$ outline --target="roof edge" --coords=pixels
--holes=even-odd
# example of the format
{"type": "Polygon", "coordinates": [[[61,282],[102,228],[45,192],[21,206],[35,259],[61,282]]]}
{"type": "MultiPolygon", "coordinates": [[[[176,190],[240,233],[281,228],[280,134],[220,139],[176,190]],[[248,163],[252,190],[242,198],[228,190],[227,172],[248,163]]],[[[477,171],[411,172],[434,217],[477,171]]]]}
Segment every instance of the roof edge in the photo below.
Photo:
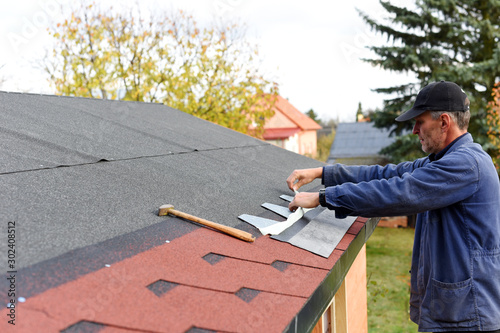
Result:
{"type": "Polygon", "coordinates": [[[327,275],[323,281],[313,293],[299,312],[292,320],[284,331],[288,333],[311,332],[320,318],[328,307],[336,293],[340,287],[356,257],[366,242],[373,232],[378,223],[381,218],[369,218],[365,224],[335,264],[333,268],[327,275]]]}

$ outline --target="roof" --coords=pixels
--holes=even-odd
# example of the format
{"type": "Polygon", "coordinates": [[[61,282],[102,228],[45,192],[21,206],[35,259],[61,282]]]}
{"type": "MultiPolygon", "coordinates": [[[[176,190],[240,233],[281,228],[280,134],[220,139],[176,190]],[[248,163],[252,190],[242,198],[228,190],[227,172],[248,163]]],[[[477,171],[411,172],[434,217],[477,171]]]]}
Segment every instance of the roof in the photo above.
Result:
{"type": "MultiPolygon", "coordinates": [[[[2,279],[0,285],[3,291],[15,286],[14,297],[2,292],[3,308],[0,313],[4,319],[17,312],[16,331],[31,332],[43,327],[46,332],[65,332],[90,330],[176,332],[203,330],[241,332],[247,331],[294,332],[310,329],[330,301],[359,250],[374,229],[374,219],[357,218],[327,259],[295,246],[260,235],[257,229],[237,218],[242,213],[270,218],[275,214],[260,207],[265,200],[286,206],[278,197],[288,191],[284,180],[294,168],[321,167],[322,163],[159,104],[0,92],[0,191],[1,217],[14,231],[15,258],[9,271],[14,280],[2,279]],[[257,237],[256,242],[249,243],[173,216],[158,216],[158,208],[169,202],[178,210],[216,222],[250,232],[257,237]]],[[[0,331],[8,332],[12,327],[7,320],[1,320],[0,331]]]]}
{"type": "Polygon", "coordinates": [[[375,128],[372,122],[357,122],[355,123],[341,123],[337,126],[335,137],[330,150],[330,154],[327,162],[330,163],[338,158],[365,157],[373,157],[380,156],[379,154],[380,150],[394,142],[396,138],[389,136],[390,131],[386,129],[375,128]]]}
{"type": "Polygon", "coordinates": [[[280,96],[277,96],[277,100],[275,106],[276,109],[283,114],[294,123],[303,131],[308,130],[317,130],[322,128],[321,126],[309,117],[298,110],[286,99],[280,96]]]}
{"type": "Polygon", "coordinates": [[[263,137],[265,140],[269,140],[286,139],[294,135],[299,132],[300,132],[300,128],[270,128],[265,130],[263,137]]]}

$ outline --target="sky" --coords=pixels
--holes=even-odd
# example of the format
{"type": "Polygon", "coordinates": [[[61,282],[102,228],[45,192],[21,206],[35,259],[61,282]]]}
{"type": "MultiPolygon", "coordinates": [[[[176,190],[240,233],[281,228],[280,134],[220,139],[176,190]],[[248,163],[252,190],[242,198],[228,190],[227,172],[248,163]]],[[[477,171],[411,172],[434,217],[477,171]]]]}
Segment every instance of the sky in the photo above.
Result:
{"type": "MultiPolygon", "coordinates": [[[[365,12],[378,21],[382,21],[387,14],[376,0],[356,0],[342,1],[320,0],[251,0],[123,0],[119,2],[106,0],[96,1],[105,8],[120,6],[126,8],[138,2],[142,10],[155,12],[181,9],[191,13],[198,22],[212,22],[215,17],[239,22],[246,25],[246,38],[253,44],[258,46],[262,72],[279,84],[280,94],[303,113],[313,109],[324,122],[331,119],[343,122],[354,122],[359,102],[364,110],[382,108],[385,95],[372,92],[376,89],[414,81],[411,75],[386,71],[368,64],[360,59],[374,57],[368,46],[387,44],[387,40],[373,32],[362,20],[355,8],[365,12]]],[[[48,26],[62,20],[70,7],[71,0],[23,0],[4,3],[0,15],[0,80],[3,80],[0,90],[32,93],[55,94],[39,64],[51,48],[51,39],[46,31],[48,26]]],[[[404,0],[394,0],[390,2],[397,5],[404,0]]]]}

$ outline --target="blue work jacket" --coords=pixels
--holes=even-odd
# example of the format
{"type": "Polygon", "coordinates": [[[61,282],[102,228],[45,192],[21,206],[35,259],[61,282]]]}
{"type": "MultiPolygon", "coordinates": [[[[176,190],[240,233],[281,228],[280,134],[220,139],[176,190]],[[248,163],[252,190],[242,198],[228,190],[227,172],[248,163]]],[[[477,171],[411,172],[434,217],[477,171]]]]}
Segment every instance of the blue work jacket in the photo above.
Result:
{"type": "Polygon", "coordinates": [[[338,164],[324,167],[322,182],[326,186],[325,195],[328,208],[333,209],[340,218],[350,215],[369,217],[417,215],[411,270],[410,318],[419,325],[419,330],[432,332],[462,330],[478,331],[500,329],[500,191],[499,178],[489,155],[485,153],[479,144],[474,143],[470,134],[466,133],[438,154],[396,165],[378,166],[346,166],[338,164]]]}

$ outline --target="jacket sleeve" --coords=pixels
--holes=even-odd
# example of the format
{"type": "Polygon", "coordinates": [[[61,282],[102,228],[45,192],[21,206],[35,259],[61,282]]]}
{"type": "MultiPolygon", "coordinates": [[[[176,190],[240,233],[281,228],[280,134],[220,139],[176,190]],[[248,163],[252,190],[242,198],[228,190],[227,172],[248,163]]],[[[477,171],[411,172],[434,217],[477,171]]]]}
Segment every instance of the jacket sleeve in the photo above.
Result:
{"type": "Polygon", "coordinates": [[[412,171],[425,163],[426,157],[412,162],[405,162],[397,165],[389,164],[383,167],[379,165],[361,166],[349,166],[340,164],[328,165],[323,168],[322,182],[326,187],[338,185],[349,182],[353,183],[357,183],[365,181],[369,181],[375,179],[389,179],[393,177],[401,177],[404,173],[412,171]]]}
{"type": "MultiPolygon", "coordinates": [[[[471,155],[455,153],[430,163],[425,163],[419,167],[418,160],[413,163],[404,163],[396,166],[378,167],[340,168],[334,176],[333,182],[342,181],[340,185],[331,186],[326,188],[326,201],[328,208],[334,209],[338,218],[343,218],[349,215],[355,215],[369,217],[410,215],[447,206],[462,200],[471,195],[477,190],[479,176],[477,163],[471,155]]],[[[332,180],[327,172],[325,182],[332,180]]]]}

